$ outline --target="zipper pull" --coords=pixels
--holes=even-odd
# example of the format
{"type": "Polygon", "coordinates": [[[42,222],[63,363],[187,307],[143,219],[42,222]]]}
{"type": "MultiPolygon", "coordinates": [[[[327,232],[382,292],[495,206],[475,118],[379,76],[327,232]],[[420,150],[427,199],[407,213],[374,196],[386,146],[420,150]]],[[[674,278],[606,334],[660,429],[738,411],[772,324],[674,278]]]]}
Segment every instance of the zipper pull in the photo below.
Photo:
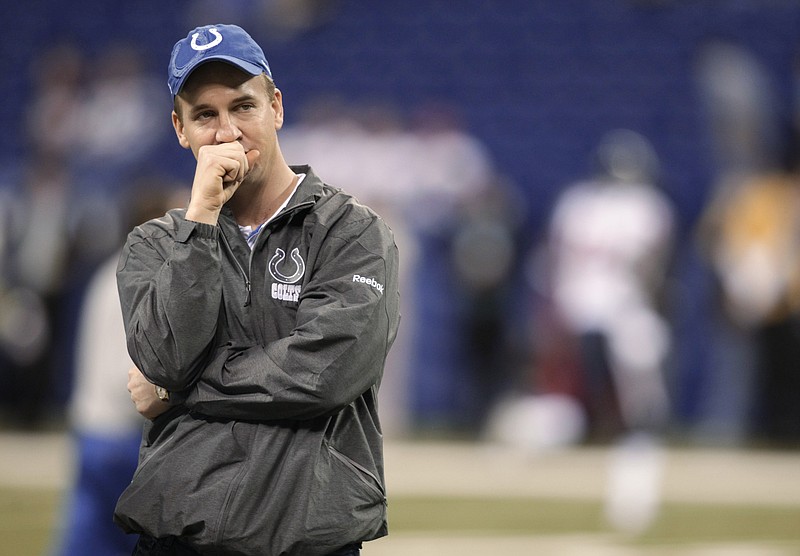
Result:
{"type": "Polygon", "coordinates": [[[249,279],[245,279],[246,291],[247,292],[246,299],[244,304],[244,308],[250,306],[251,302],[251,283],[249,279]]]}

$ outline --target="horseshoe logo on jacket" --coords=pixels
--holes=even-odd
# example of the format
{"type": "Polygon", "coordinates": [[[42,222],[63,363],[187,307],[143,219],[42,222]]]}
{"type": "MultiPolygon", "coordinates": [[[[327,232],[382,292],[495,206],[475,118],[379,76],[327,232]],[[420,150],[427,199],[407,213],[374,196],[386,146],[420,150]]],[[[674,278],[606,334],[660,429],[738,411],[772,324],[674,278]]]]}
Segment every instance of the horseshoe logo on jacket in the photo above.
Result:
{"type": "Polygon", "coordinates": [[[290,275],[283,274],[277,267],[284,261],[286,255],[284,249],[276,248],[275,253],[271,259],[268,268],[269,272],[273,278],[277,281],[288,284],[293,284],[297,282],[303,277],[305,270],[305,263],[300,255],[299,248],[292,249],[290,256],[296,267],[294,273],[290,275]]]}

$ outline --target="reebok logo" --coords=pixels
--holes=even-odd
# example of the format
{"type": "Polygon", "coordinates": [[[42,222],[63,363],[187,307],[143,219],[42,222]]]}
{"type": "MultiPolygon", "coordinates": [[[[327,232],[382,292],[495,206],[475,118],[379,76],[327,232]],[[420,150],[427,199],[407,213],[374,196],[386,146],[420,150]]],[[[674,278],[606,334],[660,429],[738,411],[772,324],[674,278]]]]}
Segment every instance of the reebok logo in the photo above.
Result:
{"type": "Polygon", "coordinates": [[[379,283],[372,277],[367,278],[357,274],[354,274],[352,281],[369,285],[378,290],[382,294],[384,290],[384,285],[379,283]]]}

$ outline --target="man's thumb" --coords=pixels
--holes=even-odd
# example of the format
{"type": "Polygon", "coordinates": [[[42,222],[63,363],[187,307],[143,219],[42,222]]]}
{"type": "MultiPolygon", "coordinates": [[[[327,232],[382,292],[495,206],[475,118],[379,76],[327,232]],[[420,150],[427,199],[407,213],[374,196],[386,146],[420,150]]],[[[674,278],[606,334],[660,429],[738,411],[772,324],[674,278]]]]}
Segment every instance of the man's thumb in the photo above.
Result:
{"type": "Polygon", "coordinates": [[[252,168],[254,164],[260,155],[260,151],[254,149],[247,152],[246,155],[248,162],[248,168],[252,168]]]}

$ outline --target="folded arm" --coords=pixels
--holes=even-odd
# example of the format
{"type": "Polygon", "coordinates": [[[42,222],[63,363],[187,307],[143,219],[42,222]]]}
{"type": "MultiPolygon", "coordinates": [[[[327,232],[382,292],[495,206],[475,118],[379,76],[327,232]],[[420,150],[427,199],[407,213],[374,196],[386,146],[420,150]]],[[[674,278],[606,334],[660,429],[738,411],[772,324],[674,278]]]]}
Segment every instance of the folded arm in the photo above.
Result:
{"type": "Polygon", "coordinates": [[[168,234],[176,220],[166,217],[160,220],[135,229],[129,236],[118,265],[117,276],[130,357],[149,381],[171,390],[182,390],[191,385],[202,370],[203,359],[208,353],[217,328],[222,295],[220,254],[216,244],[218,232],[215,227],[178,219],[179,227],[175,242],[162,243],[155,240],[168,234]]]}
{"type": "Polygon", "coordinates": [[[304,286],[299,301],[296,326],[289,336],[262,346],[231,342],[217,349],[199,381],[189,391],[186,403],[194,411],[215,417],[260,420],[287,419],[308,419],[336,412],[380,383],[386,356],[396,334],[399,322],[398,263],[397,249],[389,231],[382,223],[377,222],[352,239],[330,239],[325,260],[304,286]]]}

